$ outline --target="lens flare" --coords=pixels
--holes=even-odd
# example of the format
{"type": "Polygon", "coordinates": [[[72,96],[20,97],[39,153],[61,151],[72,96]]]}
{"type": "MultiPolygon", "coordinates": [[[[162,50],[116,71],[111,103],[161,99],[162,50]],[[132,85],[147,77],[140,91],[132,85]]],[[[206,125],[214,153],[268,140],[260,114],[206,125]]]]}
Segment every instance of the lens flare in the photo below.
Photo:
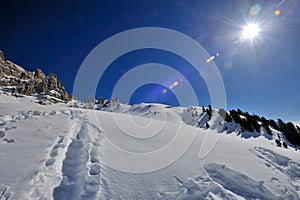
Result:
{"type": "Polygon", "coordinates": [[[176,80],[173,84],[174,87],[178,86],[179,82],[177,81],[176,80]]]}
{"type": "Polygon", "coordinates": [[[277,11],[276,9],[274,13],[277,17],[278,16],[282,13],[281,12],[278,8],[277,11]]]}
{"type": "MultiPolygon", "coordinates": [[[[169,89],[172,89],[178,86],[179,85],[179,81],[175,80],[177,81],[174,81],[170,86],[169,84],[169,89]]],[[[167,93],[167,90],[165,88],[163,91],[163,93],[163,94],[167,93]],[[166,92],[164,92],[164,90],[166,90],[166,92]]],[[[182,80],[184,79],[180,78],[180,82],[184,81],[182,80]]]]}
{"type": "Polygon", "coordinates": [[[249,13],[251,16],[255,16],[256,15],[260,12],[261,8],[261,5],[259,4],[255,4],[255,5],[251,7],[249,13]]]}
{"type": "Polygon", "coordinates": [[[243,30],[242,34],[244,38],[248,39],[252,39],[256,37],[258,34],[260,30],[258,25],[256,24],[247,24],[243,29],[243,30]]]}
{"type": "Polygon", "coordinates": [[[214,60],[215,56],[212,56],[206,59],[206,63],[210,64],[209,63],[214,60]]]}

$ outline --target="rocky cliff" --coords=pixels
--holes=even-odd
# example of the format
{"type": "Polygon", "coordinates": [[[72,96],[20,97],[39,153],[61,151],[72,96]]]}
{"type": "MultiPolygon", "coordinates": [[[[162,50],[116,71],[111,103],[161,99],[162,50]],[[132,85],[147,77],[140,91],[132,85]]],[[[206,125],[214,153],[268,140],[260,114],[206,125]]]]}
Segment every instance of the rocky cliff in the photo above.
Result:
{"type": "MultiPolygon", "coordinates": [[[[37,69],[33,72],[27,71],[22,67],[10,61],[5,59],[3,52],[0,51],[0,87],[4,87],[12,93],[16,95],[29,95],[27,96],[35,95],[39,95],[41,100],[48,100],[53,103],[60,102],[67,102],[71,100],[72,96],[67,93],[64,86],[55,74],[50,74],[47,76],[39,69],[37,69]]],[[[45,101],[40,101],[41,105],[45,103],[45,101]]]]}

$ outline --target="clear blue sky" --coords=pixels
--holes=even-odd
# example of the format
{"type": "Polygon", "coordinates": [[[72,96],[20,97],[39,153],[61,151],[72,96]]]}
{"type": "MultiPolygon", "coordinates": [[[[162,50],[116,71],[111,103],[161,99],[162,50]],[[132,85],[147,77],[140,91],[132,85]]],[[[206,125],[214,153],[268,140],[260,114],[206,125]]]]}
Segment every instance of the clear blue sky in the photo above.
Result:
{"type": "MultiPolygon", "coordinates": [[[[271,118],[282,118],[286,120],[300,120],[300,61],[299,57],[300,49],[300,0],[263,0],[259,1],[225,0],[169,0],[103,1],[73,1],[69,0],[51,1],[21,1],[9,0],[1,2],[0,22],[1,26],[0,37],[0,48],[5,54],[7,58],[23,66],[30,71],[40,67],[46,74],[51,72],[56,73],[65,85],[67,90],[71,93],[77,72],[81,64],[90,51],[104,40],[120,32],[139,27],[162,27],[172,29],[185,34],[198,41],[210,55],[221,54],[214,60],[223,78],[227,96],[228,109],[239,108],[271,118]],[[242,31],[242,26],[250,21],[255,21],[260,24],[260,33],[254,41],[241,42],[236,40],[236,35],[242,31]]],[[[96,96],[110,97],[114,84],[127,70],[134,66],[150,62],[162,63],[177,69],[188,69],[184,75],[191,80],[195,78],[199,79],[198,84],[193,86],[197,92],[197,96],[201,104],[206,105],[210,104],[210,97],[204,81],[195,74],[187,62],[177,56],[163,51],[147,49],[128,53],[112,63],[104,79],[107,84],[96,96]]],[[[145,85],[136,90],[131,99],[131,103],[136,103],[142,101],[152,101],[175,105],[179,103],[175,95],[169,92],[167,96],[158,91],[165,89],[161,86],[155,85],[145,85]]]]}

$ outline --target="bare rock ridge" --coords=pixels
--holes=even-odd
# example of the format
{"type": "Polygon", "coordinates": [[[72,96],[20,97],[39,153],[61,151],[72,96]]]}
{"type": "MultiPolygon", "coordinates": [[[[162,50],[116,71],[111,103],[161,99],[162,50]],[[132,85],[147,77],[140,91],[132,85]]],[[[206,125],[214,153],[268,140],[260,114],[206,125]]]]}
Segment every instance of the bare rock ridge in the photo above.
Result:
{"type": "Polygon", "coordinates": [[[45,104],[46,100],[47,100],[53,103],[62,102],[67,102],[71,100],[72,96],[66,92],[65,87],[55,74],[50,74],[47,76],[39,69],[37,69],[33,72],[27,71],[22,67],[8,60],[6,60],[2,51],[0,51],[0,87],[9,86],[9,90],[16,95],[25,95],[29,96],[34,95],[40,95],[40,104],[45,104]]]}

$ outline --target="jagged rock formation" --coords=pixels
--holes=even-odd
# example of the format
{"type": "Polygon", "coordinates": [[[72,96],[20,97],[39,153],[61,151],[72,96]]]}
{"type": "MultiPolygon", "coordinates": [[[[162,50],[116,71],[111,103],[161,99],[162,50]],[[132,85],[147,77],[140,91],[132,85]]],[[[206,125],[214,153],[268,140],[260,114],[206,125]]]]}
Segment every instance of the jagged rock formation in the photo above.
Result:
{"type": "Polygon", "coordinates": [[[0,51],[0,87],[6,86],[10,86],[11,92],[17,95],[41,95],[42,97],[40,103],[45,104],[44,100],[49,100],[53,103],[60,102],[67,102],[71,100],[72,96],[67,93],[64,86],[55,74],[50,74],[47,76],[39,69],[37,69],[33,72],[26,71],[24,68],[10,61],[5,59],[3,52],[0,51]],[[50,96],[56,98],[47,98],[50,96]]]}

